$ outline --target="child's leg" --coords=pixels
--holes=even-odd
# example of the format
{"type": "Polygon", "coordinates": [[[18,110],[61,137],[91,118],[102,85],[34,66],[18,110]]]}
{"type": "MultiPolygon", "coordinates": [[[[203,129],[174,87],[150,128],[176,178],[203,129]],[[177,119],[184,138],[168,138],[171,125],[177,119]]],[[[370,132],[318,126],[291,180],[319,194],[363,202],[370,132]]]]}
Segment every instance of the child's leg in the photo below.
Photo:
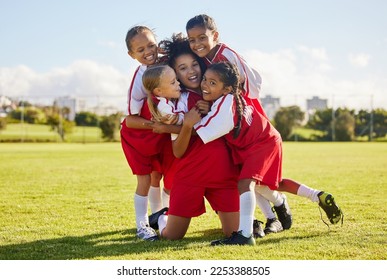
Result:
{"type": "Polygon", "coordinates": [[[243,236],[248,238],[252,236],[253,230],[253,225],[254,215],[256,204],[255,193],[254,189],[257,181],[250,179],[243,179],[238,182],[238,190],[240,194],[240,219],[238,232],[240,232],[243,236]]]}
{"type": "Polygon", "coordinates": [[[160,210],[161,210],[162,206],[160,188],[160,181],[162,177],[161,173],[157,172],[158,171],[153,171],[151,174],[151,179],[149,193],[148,193],[150,208],[152,213],[154,213],[160,210]]]}
{"type": "Polygon", "coordinates": [[[317,202],[319,201],[318,196],[318,194],[322,191],[314,189],[290,179],[284,179],[280,182],[279,186],[278,191],[288,192],[296,195],[310,199],[313,202],[317,202]]]}
{"type": "Polygon", "coordinates": [[[148,214],[147,216],[148,208],[148,197],[147,195],[149,191],[150,183],[150,175],[137,175],[137,185],[136,192],[134,196],[134,202],[136,218],[137,234],[138,237],[144,240],[149,240],[153,241],[158,239],[157,233],[153,229],[149,227],[148,214]]]}
{"type": "Polygon", "coordinates": [[[163,188],[161,196],[162,201],[162,205],[163,209],[165,207],[169,207],[170,191],[170,190],[163,188]]]}
{"type": "MultiPolygon", "coordinates": [[[[260,208],[264,215],[266,219],[266,222],[264,230],[263,230],[265,234],[273,233],[277,233],[283,231],[283,227],[282,224],[277,218],[275,214],[272,209],[270,202],[258,192],[256,190],[256,199],[258,207],[260,208]]],[[[259,186],[255,187],[259,189],[259,186]]]]}
{"type": "Polygon", "coordinates": [[[284,179],[280,182],[278,190],[291,193],[299,196],[307,198],[313,202],[317,202],[322,209],[324,210],[330,222],[334,224],[338,223],[340,220],[343,221],[343,214],[340,208],[336,203],[334,198],[332,194],[326,192],[311,188],[303,184],[301,184],[293,180],[289,179],[284,179]]]}
{"type": "MultiPolygon", "coordinates": [[[[292,224],[292,217],[289,205],[288,205],[286,196],[280,192],[271,190],[269,187],[265,186],[257,186],[255,190],[265,198],[274,204],[274,209],[277,214],[277,216],[282,225],[283,229],[290,229],[290,228],[292,224]]],[[[265,229],[265,234],[266,232],[266,227],[265,229]]]]}
{"type": "Polygon", "coordinates": [[[192,218],[180,217],[181,216],[168,215],[168,216],[163,214],[159,218],[159,223],[158,221],[159,226],[160,236],[163,238],[170,240],[177,240],[182,239],[185,235],[188,229],[191,219],[192,218]]]}
{"type": "Polygon", "coordinates": [[[134,198],[135,211],[136,215],[136,220],[137,228],[141,228],[141,224],[148,224],[148,195],[150,184],[150,175],[137,175],[137,187],[134,198]]]}
{"type": "Polygon", "coordinates": [[[238,212],[226,212],[218,211],[218,216],[221,222],[222,226],[223,234],[224,232],[225,236],[230,237],[232,233],[237,231],[239,226],[239,217],[240,213],[238,212]]]}
{"type": "Polygon", "coordinates": [[[276,216],[272,209],[272,206],[269,201],[265,198],[256,190],[255,189],[256,202],[258,207],[259,207],[262,212],[262,213],[266,219],[272,219],[276,218],[276,216]]]}
{"type": "MultiPolygon", "coordinates": [[[[233,231],[230,237],[223,239],[212,241],[211,244],[212,246],[225,245],[255,245],[255,240],[253,234],[253,227],[254,215],[256,203],[254,188],[256,184],[256,181],[252,179],[242,179],[238,181],[239,202],[240,208],[239,220],[239,224],[238,231],[233,231]]],[[[231,230],[236,226],[231,224],[227,226],[227,231],[231,230]]],[[[224,227],[224,231],[226,234],[226,230],[224,227]]]]}

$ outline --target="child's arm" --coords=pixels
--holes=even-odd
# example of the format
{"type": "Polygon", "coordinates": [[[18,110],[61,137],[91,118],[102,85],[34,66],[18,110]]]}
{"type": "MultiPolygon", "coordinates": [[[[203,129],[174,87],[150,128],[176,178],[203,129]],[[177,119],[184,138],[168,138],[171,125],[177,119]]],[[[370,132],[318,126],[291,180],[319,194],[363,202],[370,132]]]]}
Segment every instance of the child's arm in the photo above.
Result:
{"type": "Polygon", "coordinates": [[[142,129],[153,129],[147,125],[153,122],[151,121],[139,116],[140,115],[127,115],[125,118],[125,122],[127,127],[129,128],[142,129]]]}
{"type": "Polygon", "coordinates": [[[175,134],[179,134],[181,129],[181,125],[163,124],[165,123],[157,122],[151,122],[149,123],[144,123],[148,128],[153,130],[154,133],[158,133],[160,134],[164,133],[175,134]]]}
{"type": "Polygon", "coordinates": [[[173,149],[173,152],[176,158],[181,158],[185,153],[188,147],[192,133],[193,129],[193,126],[201,119],[201,115],[198,109],[196,108],[192,108],[189,112],[185,114],[183,124],[177,138],[173,141],[172,145],[173,149]]]}

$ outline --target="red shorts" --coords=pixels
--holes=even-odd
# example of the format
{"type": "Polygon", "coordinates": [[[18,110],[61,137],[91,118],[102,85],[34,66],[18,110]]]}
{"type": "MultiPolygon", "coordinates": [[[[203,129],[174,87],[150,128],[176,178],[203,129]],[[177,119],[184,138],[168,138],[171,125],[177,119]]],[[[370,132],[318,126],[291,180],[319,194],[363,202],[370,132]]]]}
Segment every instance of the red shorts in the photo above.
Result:
{"type": "Polygon", "coordinates": [[[197,137],[193,137],[193,140],[183,158],[176,159],[173,186],[170,196],[170,206],[169,213],[173,215],[185,217],[197,217],[205,212],[205,197],[215,211],[230,212],[235,212],[239,211],[239,194],[237,186],[238,176],[238,168],[233,164],[232,159],[223,138],[218,139],[205,144],[197,137]]]}
{"type": "Polygon", "coordinates": [[[170,195],[170,207],[168,213],[172,215],[191,218],[192,217],[196,217],[206,212],[205,203],[205,197],[214,211],[229,212],[239,212],[239,193],[236,185],[226,186],[219,188],[212,188],[191,184],[193,185],[174,185],[170,195]]]}
{"type": "Polygon", "coordinates": [[[281,141],[277,141],[273,142],[270,142],[264,145],[260,145],[259,149],[253,150],[240,166],[240,172],[239,179],[248,179],[252,178],[258,181],[263,185],[269,186],[268,187],[273,190],[276,190],[280,181],[282,180],[282,145],[281,141]]]}
{"type": "Polygon", "coordinates": [[[149,130],[132,129],[127,127],[124,120],[122,123],[120,132],[121,136],[121,145],[128,163],[134,175],[144,175],[149,174],[153,171],[163,172],[162,171],[160,154],[163,149],[167,139],[169,141],[169,135],[156,134],[149,130]]]}
{"type": "Polygon", "coordinates": [[[172,144],[171,140],[165,142],[165,144],[160,154],[161,170],[162,175],[163,173],[163,187],[166,189],[171,190],[176,169],[175,166],[176,166],[175,161],[175,156],[173,155],[172,144]]]}

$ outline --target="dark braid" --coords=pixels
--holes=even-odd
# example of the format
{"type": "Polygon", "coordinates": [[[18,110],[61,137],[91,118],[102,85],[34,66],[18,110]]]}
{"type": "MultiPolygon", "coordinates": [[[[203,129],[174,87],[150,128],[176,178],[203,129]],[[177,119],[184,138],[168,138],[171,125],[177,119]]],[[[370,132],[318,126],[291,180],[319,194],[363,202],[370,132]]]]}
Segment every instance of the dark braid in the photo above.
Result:
{"type": "Polygon", "coordinates": [[[208,68],[216,72],[219,76],[225,87],[230,86],[232,87],[232,91],[230,92],[234,97],[236,102],[237,122],[234,128],[234,132],[233,137],[234,139],[238,137],[240,133],[243,115],[245,104],[243,99],[240,93],[239,80],[239,72],[237,67],[233,64],[229,62],[222,62],[210,65],[208,68]]]}

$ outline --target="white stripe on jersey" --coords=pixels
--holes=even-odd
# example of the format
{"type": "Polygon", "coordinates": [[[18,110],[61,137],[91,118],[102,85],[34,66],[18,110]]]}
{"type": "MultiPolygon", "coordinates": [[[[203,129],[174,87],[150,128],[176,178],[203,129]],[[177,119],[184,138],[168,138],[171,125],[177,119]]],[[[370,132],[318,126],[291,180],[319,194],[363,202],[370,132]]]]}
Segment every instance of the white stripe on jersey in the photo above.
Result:
{"type": "Polygon", "coordinates": [[[233,95],[229,94],[223,96],[215,101],[212,106],[209,113],[198,123],[194,127],[197,133],[203,142],[207,143],[223,136],[227,134],[232,131],[235,125],[234,122],[234,108],[233,110],[234,99],[233,95]]]}
{"type": "Polygon", "coordinates": [[[142,78],[143,74],[147,68],[147,66],[145,65],[140,65],[136,71],[132,80],[131,85],[128,91],[128,114],[131,115],[135,115],[140,113],[144,103],[144,101],[147,97],[147,93],[144,87],[142,82],[142,78]]]}
{"type": "Polygon", "coordinates": [[[244,89],[248,94],[249,98],[259,99],[260,90],[261,90],[262,79],[258,72],[254,69],[250,67],[244,59],[233,50],[226,46],[223,50],[222,54],[226,57],[229,62],[236,64],[239,70],[241,78],[241,82],[244,83],[244,89]]]}
{"type": "MultiPolygon", "coordinates": [[[[179,120],[177,124],[182,124],[184,118],[184,114],[189,111],[188,110],[188,99],[189,93],[187,92],[182,92],[180,97],[178,100],[176,106],[172,101],[168,100],[165,98],[161,98],[157,97],[160,101],[157,107],[161,115],[163,116],[171,114],[178,114],[179,116],[179,120]]],[[[171,134],[171,139],[174,140],[177,138],[178,134],[171,134]]]]}

